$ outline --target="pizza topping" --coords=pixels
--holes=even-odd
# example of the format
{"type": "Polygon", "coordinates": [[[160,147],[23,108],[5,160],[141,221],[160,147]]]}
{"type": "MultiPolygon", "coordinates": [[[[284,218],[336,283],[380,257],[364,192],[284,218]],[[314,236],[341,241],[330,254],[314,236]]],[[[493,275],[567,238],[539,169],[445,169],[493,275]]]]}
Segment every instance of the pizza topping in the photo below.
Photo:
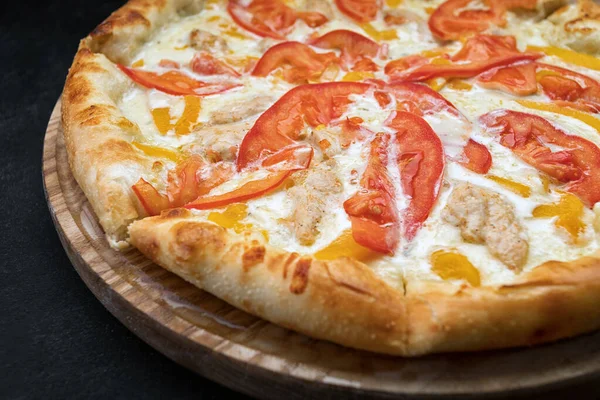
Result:
{"type": "Polygon", "coordinates": [[[197,121],[200,110],[200,98],[195,96],[188,96],[190,95],[184,97],[185,107],[182,114],[174,125],[171,122],[170,109],[167,107],[156,108],[151,110],[151,114],[158,131],[163,135],[172,130],[178,135],[187,135],[192,131],[197,121]]]}
{"type": "MultiPolygon", "coordinates": [[[[357,33],[347,30],[334,30],[310,41],[309,44],[316,47],[326,49],[337,49],[341,51],[341,56],[342,66],[346,69],[353,69],[357,62],[367,59],[364,57],[376,57],[380,51],[380,46],[375,42],[357,33]]],[[[371,70],[372,66],[365,70],[365,60],[360,67],[360,71],[371,70]]]]}
{"type": "Polygon", "coordinates": [[[512,150],[519,158],[562,183],[567,183],[566,190],[578,196],[590,207],[600,200],[600,149],[593,143],[578,136],[570,135],[555,127],[542,117],[519,112],[503,110],[486,114],[480,117],[480,121],[488,132],[500,136],[500,144],[512,150]],[[548,145],[562,149],[554,151],[548,145]]]}
{"type": "Polygon", "coordinates": [[[295,175],[294,178],[295,185],[287,191],[294,204],[294,209],[292,217],[295,235],[300,244],[305,245],[312,245],[320,232],[319,227],[322,218],[330,207],[327,207],[328,198],[335,194],[342,193],[342,187],[341,183],[333,171],[326,165],[322,163],[318,167],[295,175]]]}
{"type": "Polygon", "coordinates": [[[388,159],[388,150],[391,139],[390,134],[378,133],[370,144],[370,153],[368,163],[360,182],[361,188],[354,196],[344,202],[344,208],[350,219],[352,226],[352,234],[355,241],[361,245],[377,252],[393,255],[400,240],[400,230],[399,219],[395,201],[395,188],[387,171],[388,159]]]}
{"type": "Polygon", "coordinates": [[[226,40],[218,36],[203,30],[195,29],[191,31],[189,39],[191,47],[197,50],[201,51],[205,51],[209,50],[215,52],[223,52],[227,50],[228,46],[226,40]]]}
{"type": "Polygon", "coordinates": [[[543,55],[535,53],[521,53],[516,47],[516,41],[514,37],[510,36],[479,35],[467,40],[461,50],[449,59],[443,57],[439,59],[441,62],[422,56],[413,56],[409,59],[406,58],[392,61],[385,66],[385,73],[395,80],[414,81],[424,81],[438,77],[449,78],[470,78],[496,67],[504,66],[527,60],[531,61],[539,58],[543,55]]]}
{"type": "Polygon", "coordinates": [[[212,212],[208,215],[207,219],[222,227],[229,229],[233,229],[236,233],[240,233],[244,231],[252,229],[252,224],[245,224],[240,221],[244,220],[247,217],[248,213],[246,204],[242,203],[236,203],[230,205],[224,210],[221,212],[212,212]]]}
{"type": "Polygon", "coordinates": [[[464,156],[465,160],[461,162],[461,165],[474,172],[481,174],[486,174],[492,166],[492,156],[486,146],[483,145],[470,138],[464,148],[464,156]]]}
{"type": "Polygon", "coordinates": [[[306,83],[308,79],[320,76],[330,64],[337,61],[337,56],[333,53],[317,53],[308,46],[298,42],[284,42],[271,47],[261,58],[257,63],[252,73],[253,76],[259,76],[264,77],[268,75],[276,69],[283,68],[283,79],[291,83],[306,83]]]}
{"type": "Polygon", "coordinates": [[[534,63],[521,64],[523,65],[507,67],[501,67],[490,70],[478,76],[477,81],[481,86],[490,89],[497,89],[523,96],[533,94],[537,92],[536,67],[534,63]]]}
{"type": "Polygon", "coordinates": [[[505,14],[507,10],[515,8],[521,8],[533,10],[537,7],[537,0],[513,0],[509,1],[501,0],[475,1],[471,0],[447,0],[438,7],[429,18],[429,26],[432,33],[440,39],[449,40],[457,40],[469,35],[483,32],[493,25],[502,26],[506,23],[505,14]]]}
{"type": "Polygon", "coordinates": [[[369,23],[362,23],[361,26],[365,33],[373,39],[379,42],[382,41],[398,39],[397,33],[395,29],[384,30],[380,31],[373,27],[373,25],[369,23]]]}
{"type": "Polygon", "coordinates": [[[380,8],[380,0],[335,0],[336,5],[341,12],[358,23],[366,23],[375,19],[380,8]]]}
{"type": "Polygon", "coordinates": [[[260,95],[246,101],[236,101],[228,102],[226,109],[220,109],[213,111],[210,117],[210,123],[216,125],[220,125],[238,122],[263,112],[272,104],[274,99],[269,95],[260,95]]]}
{"type": "Polygon", "coordinates": [[[474,287],[480,286],[481,282],[479,270],[473,266],[466,256],[456,251],[438,250],[431,254],[432,271],[444,280],[464,280],[474,287]]]}
{"type": "Polygon", "coordinates": [[[353,258],[354,259],[365,262],[377,257],[378,254],[367,248],[362,246],[355,241],[351,230],[349,229],[344,231],[328,245],[314,254],[314,257],[319,260],[333,260],[345,257],[353,258]]]}
{"type": "Polygon", "coordinates": [[[528,51],[537,52],[541,52],[549,56],[555,56],[568,63],[596,70],[600,70],[600,60],[596,57],[587,54],[581,53],[566,49],[557,47],[527,46],[528,51]]]}
{"type": "Polygon", "coordinates": [[[565,230],[569,233],[574,240],[577,240],[579,234],[585,230],[585,225],[582,220],[584,209],[584,205],[577,196],[567,193],[563,193],[559,202],[554,204],[541,205],[535,208],[532,213],[533,216],[539,218],[551,218],[556,217],[554,224],[558,227],[565,230]]]}
{"type": "Polygon", "coordinates": [[[594,128],[600,133],[600,120],[589,113],[577,110],[572,108],[573,103],[563,104],[559,102],[548,103],[536,102],[528,100],[517,100],[518,103],[525,107],[536,110],[552,112],[570,117],[578,120],[594,128]]]}
{"type": "Polygon", "coordinates": [[[548,71],[551,73],[540,74],[539,83],[543,91],[550,99],[566,101],[575,105],[580,104],[596,112],[600,110],[600,83],[589,77],[564,68],[546,64],[538,63],[538,69],[542,71],[548,71]]]}
{"type": "Polygon", "coordinates": [[[154,72],[131,68],[121,65],[117,66],[135,82],[147,88],[156,89],[165,93],[173,95],[206,96],[223,92],[241,85],[234,83],[209,83],[197,80],[182,72],[175,70],[171,70],[161,74],[154,72]]]}
{"type": "Polygon", "coordinates": [[[180,161],[181,157],[180,153],[163,147],[155,146],[137,142],[135,141],[131,143],[134,147],[138,149],[148,156],[158,158],[162,158],[167,159],[171,161],[176,162],[180,161]]]}
{"type": "Polygon", "coordinates": [[[393,94],[396,100],[396,107],[398,111],[406,111],[420,116],[428,114],[433,114],[445,111],[454,116],[464,119],[464,118],[452,103],[434,90],[422,84],[407,82],[396,82],[384,86],[386,92],[393,94]]]}
{"type": "Polygon", "coordinates": [[[296,21],[300,19],[306,23],[309,27],[317,27],[327,22],[328,18],[317,12],[299,12],[287,6],[280,0],[253,0],[249,2],[244,2],[240,0],[229,0],[227,10],[234,21],[241,27],[250,32],[262,37],[269,37],[277,39],[285,39],[285,37],[291,30],[296,21]]]}
{"type": "Polygon", "coordinates": [[[462,238],[468,242],[479,244],[485,244],[490,253],[501,261],[511,269],[520,270],[526,262],[528,255],[528,242],[524,239],[525,234],[514,213],[514,206],[499,195],[489,190],[466,183],[461,183],[455,187],[449,198],[443,213],[444,220],[449,223],[460,228],[462,238]]]}
{"type": "Polygon", "coordinates": [[[388,126],[396,131],[395,135],[397,151],[396,160],[400,173],[401,184],[404,195],[408,197],[409,203],[403,214],[403,235],[408,241],[412,240],[425,220],[429,215],[437,199],[442,179],[445,163],[445,155],[441,141],[425,120],[413,114],[405,112],[396,112],[392,119],[387,122],[388,126]]]}
{"type": "Polygon", "coordinates": [[[308,125],[314,128],[320,125],[325,126],[342,115],[352,101],[348,97],[353,94],[363,94],[372,86],[368,84],[351,82],[334,82],[299,86],[290,90],[266,111],[261,115],[252,128],[246,135],[241,144],[237,161],[238,169],[243,169],[254,163],[266,154],[271,154],[287,146],[295,144],[300,138],[300,134],[305,126],[308,125]]]}
{"type": "Polygon", "coordinates": [[[194,55],[194,56],[190,64],[192,71],[201,75],[228,75],[234,77],[240,77],[241,75],[234,69],[222,61],[215,58],[207,52],[202,51],[194,55]]]}
{"type": "Polygon", "coordinates": [[[503,186],[509,190],[525,198],[530,197],[531,193],[531,188],[528,186],[514,181],[509,179],[493,175],[489,175],[487,178],[503,186]]]}
{"type": "Polygon", "coordinates": [[[176,168],[168,172],[168,180],[167,195],[160,194],[152,185],[143,179],[140,179],[132,188],[146,211],[150,215],[157,215],[163,210],[169,208],[179,207],[195,199],[199,196],[209,192],[210,190],[228,180],[233,174],[233,168],[229,165],[224,164],[208,165],[199,156],[195,155],[179,163],[176,168]]]}

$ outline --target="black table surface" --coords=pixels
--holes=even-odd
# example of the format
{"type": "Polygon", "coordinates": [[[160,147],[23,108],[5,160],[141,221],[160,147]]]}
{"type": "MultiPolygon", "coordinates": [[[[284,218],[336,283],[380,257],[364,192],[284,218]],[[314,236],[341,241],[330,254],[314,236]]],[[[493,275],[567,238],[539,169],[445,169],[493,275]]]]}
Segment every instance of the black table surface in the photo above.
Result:
{"type": "MultiPolygon", "coordinates": [[[[9,0],[0,3],[0,163],[0,296],[0,398],[204,398],[246,398],[241,395],[195,374],[169,360],[132,334],[109,313],[85,286],[71,265],[60,243],[47,208],[42,189],[41,164],[43,137],[48,119],[62,88],[66,74],[79,40],[124,2],[122,1],[48,0],[44,2],[28,0],[9,0]]],[[[544,399],[572,396],[579,398],[600,398],[600,383],[580,382],[563,388],[535,393],[544,399]]]]}

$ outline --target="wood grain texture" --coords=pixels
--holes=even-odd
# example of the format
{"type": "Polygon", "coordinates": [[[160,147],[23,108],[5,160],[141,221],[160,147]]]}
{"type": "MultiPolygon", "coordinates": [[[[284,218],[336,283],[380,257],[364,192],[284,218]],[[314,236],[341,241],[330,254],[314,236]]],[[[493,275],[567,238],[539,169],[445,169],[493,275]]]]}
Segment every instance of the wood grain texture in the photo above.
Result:
{"type": "Polygon", "coordinates": [[[45,137],[43,160],[44,186],[49,207],[61,241],[76,270],[89,288],[109,311],[138,336],[171,359],[207,377],[233,389],[262,398],[337,398],[341,395],[352,397],[366,395],[381,398],[405,396],[418,398],[469,394],[490,395],[511,392],[526,392],[547,385],[557,386],[600,374],[600,332],[548,345],[531,348],[466,354],[436,355],[413,359],[382,356],[350,349],[297,334],[240,311],[150,262],[136,250],[117,252],[110,248],[88,202],[72,176],[68,166],[61,125],[59,100],[52,114],[45,137]]]}

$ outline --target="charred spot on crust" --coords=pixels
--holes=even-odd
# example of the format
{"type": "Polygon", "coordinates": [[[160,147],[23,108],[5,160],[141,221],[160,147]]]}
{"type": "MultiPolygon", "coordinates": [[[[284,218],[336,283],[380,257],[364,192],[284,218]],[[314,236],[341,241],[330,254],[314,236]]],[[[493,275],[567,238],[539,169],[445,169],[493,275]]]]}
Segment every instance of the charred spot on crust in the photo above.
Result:
{"type": "Polygon", "coordinates": [[[294,294],[303,294],[308,284],[309,276],[308,277],[310,266],[311,268],[312,259],[301,258],[297,263],[294,270],[289,288],[290,292],[294,294]]]}
{"type": "Polygon", "coordinates": [[[159,218],[167,220],[167,219],[171,219],[182,218],[187,216],[190,215],[190,211],[184,208],[174,208],[176,209],[171,209],[162,211],[159,217],[159,218]]]}
{"type": "Polygon", "coordinates": [[[110,120],[113,112],[111,107],[106,105],[98,104],[94,104],[78,112],[76,116],[75,115],[76,120],[80,121],[80,125],[85,126],[90,126],[99,125],[105,121],[110,120]]]}
{"type": "Polygon", "coordinates": [[[226,246],[224,235],[225,235],[225,230],[219,226],[205,223],[193,222],[186,221],[174,225],[171,229],[175,239],[172,250],[178,260],[188,260],[194,256],[197,251],[201,251],[205,254],[210,253],[222,253],[226,246]]]}
{"type": "Polygon", "coordinates": [[[139,12],[135,10],[119,10],[112,15],[106,20],[96,27],[89,35],[93,37],[104,36],[112,34],[115,28],[139,25],[150,26],[150,22],[139,12]]]}
{"type": "Polygon", "coordinates": [[[242,263],[244,271],[248,271],[251,267],[259,263],[263,262],[266,251],[265,246],[256,246],[252,247],[242,254],[242,263]]]}
{"type": "Polygon", "coordinates": [[[283,271],[283,278],[286,279],[287,279],[287,272],[289,267],[299,256],[299,254],[294,252],[294,253],[289,254],[288,259],[285,261],[283,271]]]}

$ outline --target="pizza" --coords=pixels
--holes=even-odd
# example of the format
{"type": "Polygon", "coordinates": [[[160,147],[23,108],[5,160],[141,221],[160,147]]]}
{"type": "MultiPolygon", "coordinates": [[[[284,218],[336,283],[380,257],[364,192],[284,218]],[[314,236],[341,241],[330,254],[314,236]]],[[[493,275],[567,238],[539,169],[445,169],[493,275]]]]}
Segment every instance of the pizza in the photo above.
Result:
{"type": "Polygon", "coordinates": [[[568,337],[600,328],[600,59],[600,6],[591,1],[541,0],[130,0],[82,40],[67,78],[62,99],[62,118],[71,171],[93,208],[111,246],[120,250],[133,245],[152,261],[240,309],[309,336],[360,349],[403,356],[533,345],[568,337]]]}

